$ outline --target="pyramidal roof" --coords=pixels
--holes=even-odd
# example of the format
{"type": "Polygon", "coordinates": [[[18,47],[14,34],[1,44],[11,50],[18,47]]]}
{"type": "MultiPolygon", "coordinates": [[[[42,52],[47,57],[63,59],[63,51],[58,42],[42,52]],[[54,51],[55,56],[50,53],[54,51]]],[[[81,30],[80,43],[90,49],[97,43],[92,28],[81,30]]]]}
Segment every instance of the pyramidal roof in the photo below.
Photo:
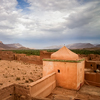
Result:
{"type": "Polygon", "coordinates": [[[79,59],[79,56],[73,52],[68,49],[68,48],[64,46],[56,52],[52,54],[51,55],[51,59],[64,60],[75,60],[79,59]]]}

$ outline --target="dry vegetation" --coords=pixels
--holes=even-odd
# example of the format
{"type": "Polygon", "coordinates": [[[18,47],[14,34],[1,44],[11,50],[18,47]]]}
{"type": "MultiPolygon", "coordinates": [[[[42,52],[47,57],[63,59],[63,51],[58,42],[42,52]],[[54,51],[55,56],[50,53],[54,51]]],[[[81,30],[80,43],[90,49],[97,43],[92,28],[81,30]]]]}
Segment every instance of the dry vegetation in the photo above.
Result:
{"type": "Polygon", "coordinates": [[[2,88],[2,87],[12,83],[25,84],[27,85],[28,83],[33,82],[41,78],[42,76],[42,67],[43,69],[42,65],[30,64],[22,63],[24,62],[12,61],[0,60],[0,88],[2,88]]]}

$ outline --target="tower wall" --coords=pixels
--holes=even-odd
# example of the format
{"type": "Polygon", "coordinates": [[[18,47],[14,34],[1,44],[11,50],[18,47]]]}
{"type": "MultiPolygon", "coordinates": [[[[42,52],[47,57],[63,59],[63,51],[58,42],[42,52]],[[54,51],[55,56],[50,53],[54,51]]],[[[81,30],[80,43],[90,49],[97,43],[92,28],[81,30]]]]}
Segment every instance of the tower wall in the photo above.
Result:
{"type": "Polygon", "coordinates": [[[84,61],[78,62],[80,63],[74,62],[62,62],[58,61],[60,62],[56,61],[43,61],[43,76],[45,76],[52,73],[52,72],[56,72],[56,76],[57,86],[60,86],[64,88],[78,90],[84,82],[84,61]]]}

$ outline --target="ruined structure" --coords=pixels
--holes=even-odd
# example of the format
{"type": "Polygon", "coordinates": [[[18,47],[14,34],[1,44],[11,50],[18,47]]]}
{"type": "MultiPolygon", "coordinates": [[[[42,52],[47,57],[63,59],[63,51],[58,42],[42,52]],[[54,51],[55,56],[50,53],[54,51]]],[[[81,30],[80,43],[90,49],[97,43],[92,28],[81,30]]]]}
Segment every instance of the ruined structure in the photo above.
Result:
{"type": "Polygon", "coordinates": [[[40,59],[42,60],[44,58],[50,58],[52,53],[55,53],[53,52],[41,51],[40,52],[40,59]]]}
{"type": "Polygon", "coordinates": [[[100,61],[94,61],[88,60],[90,61],[86,61],[85,68],[89,69],[89,71],[86,71],[85,74],[85,78],[87,82],[91,85],[98,86],[100,87],[100,61]]]}
{"type": "Polygon", "coordinates": [[[51,74],[52,72],[56,72],[56,76],[57,86],[63,87],[64,88],[77,90],[83,85],[84,81],[84,60],[80,59],[79,59],[78,55],[74,53],[64,46],[65,47],[63,47],[59,50],[56,52],[52,54],[51,55],[51,60],[50,58],[48,59],[43,59],[43,76],[45,76],[51,74]]]}
{"type": "Polygon", "coordinates": [[[42,59],[45,58],[50,58],[50,57],[52,53],[53,52],[41,51],[40,52],[40,56],[32,55],[28,56],[25,54],[18,54],[14,53],[11,51],[0,51],[0,60],[14,60],[21,61],[27,63],[35,64],[42,65],[43,63],[42,59]]]}
{"type": "Polygon", "coordinates": [[[98,68],[100,71],[100,61],[93,61],[89,60],[85,62],[85,68],[92,69],[92,71],[96,71],[98,68]]]}

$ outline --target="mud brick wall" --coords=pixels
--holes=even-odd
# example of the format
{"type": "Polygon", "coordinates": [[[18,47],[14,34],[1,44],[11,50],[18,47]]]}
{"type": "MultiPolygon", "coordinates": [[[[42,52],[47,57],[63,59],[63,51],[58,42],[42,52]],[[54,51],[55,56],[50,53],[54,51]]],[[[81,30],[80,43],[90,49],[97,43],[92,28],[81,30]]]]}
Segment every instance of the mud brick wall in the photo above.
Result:
{"type": "Polygon", "coordinates": [[[14,84],[12,84],[8,86],[1,89],[0,90],[0,100],[14,100],[14,84]]]}
{"type": "Polygon", "coordinates": [[[14,54],[14,60],[16,60],[21,61],[19,60],[23,57],[26,57],[26,54],[14,54]]]}
{"type": "Polygon", "coordinates": [[[26,86],[19,85],[15,84],[15,88],[14,92],[15,96],[14,94],[14,100],[30,100],[31,99],[30,94],[30,88],[26,86]]]}
{"type": "Polygon", "coordinates": [[[99,61],[100,61],[100,55],[96,54],[89,54],[88,56],[88,60],[99,61]]]}
{"type": "Polygon", "coordinates": [[[53,52],[41,51],[40,52],[40,56],[30,55],[32,56],[26,56],[26,54],[18,54],[14,53],[11,51],[0,51],[0,59],[3,60],[16,60],[21,61],[27,63],[36,64],[40,64],[40,66],[43,62],[42,61],[43,58],[50,58],[50,57],[53,52]]]}
{"type": "MultiPolygon", "coordinates": [[[[32,98],[37,96],[45,98],[47,96],[48,96],[51,92],[56,86],[56,84],[55,73],[53,73],[49,75],[45,77],[44,77],[41,79],[35,82],[31,83],[30,84],[26,86],[26,85],[13,84],[9,84],[9,85],[0,89],[0,100],[42,100],[40,99],[32,98]]],[[[44,100],[46,99],[42,99],[44,100]]]]}
{"type": "Polygon", "coordinates": [[[40,59],[42,60],[44,58],[50,58],[52,53],[55,53],[53,52],[41,51],[40,52],[40,59]]]}
{"type": "Polygon", "coordinates": [[[86,72],[85,75],[85,79],[90,85],[99,86],[100,88],[100,73],[88,72],[86,72]]]}
{"type": "Polygon", "coordinates": [[[96,69],[100,69],[100,61],[89,61],[91,60],[85,62],[85,68],[92,69],[94,72],[96,69]]]}
{"type": "Polygon", "coordinates": [[[37,64],[42,64],[42,60],[41,62],[39,55],[38,57],[33,55],[34,56],[30,56],[20,57],[20,61],[22,61],[26,63],[37,64]]]}
{"type": "Polygon", "coordinates": [[[40,64],[42,64],[42,60],[40,60],[40,56],[36,56],[34,55],[30,56],[26,56],[26,54],[16,54],[11,51],[0,51],[0,60],[16,60],[21,61],[25,63],[38,64],[42,65],[40,64]]]}
{"type": "Polygon", "coordinates": [[[96,70],[97,67],[95,66],[97,66],[96,63],[97,62],[92,61],[94,62],[90,61],[86,61],[85,64],[85,68],[92,69],[93,71],[96,70]]]}
{"type": "Polygon", "coordinates": [[[11,51],[0,51],[0,59],[3,60],[14,60],[14,53],[11,51]]]}

